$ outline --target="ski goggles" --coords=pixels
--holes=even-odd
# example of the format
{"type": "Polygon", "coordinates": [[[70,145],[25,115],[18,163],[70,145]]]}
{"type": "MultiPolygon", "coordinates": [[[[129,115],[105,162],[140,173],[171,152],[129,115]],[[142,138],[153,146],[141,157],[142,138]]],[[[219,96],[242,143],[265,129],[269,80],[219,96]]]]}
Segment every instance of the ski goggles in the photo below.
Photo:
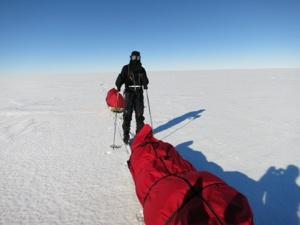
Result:
{"type": "Polygon", "coordinates": [[[130,56],[132,61],[136,61],[134,60],[140,61],[141,57],[136,55],[132,55],[130,56]]]}

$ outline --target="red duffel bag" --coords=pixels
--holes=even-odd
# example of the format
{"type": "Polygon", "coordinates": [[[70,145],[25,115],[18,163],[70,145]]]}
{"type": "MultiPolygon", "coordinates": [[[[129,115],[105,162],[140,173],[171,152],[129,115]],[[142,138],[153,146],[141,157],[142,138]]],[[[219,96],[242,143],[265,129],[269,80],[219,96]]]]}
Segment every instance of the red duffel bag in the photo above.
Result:
{"type": "Polygon", "coordinates": [[[120,93],[114,88],[113,88],[108,91],[106,99],[106,102],[111,111],[119,113],[124,111],[125,106],[125,102],[124,98],[121,93],[120,93]]]}
{"type": "Polygon", "coordinates": [[[252,211],[245,196],[244,196],[236,190],[228,185],[222,180],[216,176],[208,172],[199,172],[187,161],[182,158],[171,144],[153,138],[152,129],[149,125],[145,125],[135,138],[131,146],[132,151],[128,164],[131,173],[135,184],[136,192],[138,198],[143,207],[144,219],[146,225],[253,225],[253,218],[252,211]]]}

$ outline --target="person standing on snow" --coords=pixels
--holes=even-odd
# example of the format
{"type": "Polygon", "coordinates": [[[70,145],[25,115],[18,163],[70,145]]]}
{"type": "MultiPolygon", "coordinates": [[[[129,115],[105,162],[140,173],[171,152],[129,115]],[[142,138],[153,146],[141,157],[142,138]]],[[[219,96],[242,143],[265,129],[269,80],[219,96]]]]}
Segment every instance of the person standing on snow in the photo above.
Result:
{"type": "Polygon", "coordinates": [[[123,126],[122,124],[123,132],[123,140],[126,145],[129,141],[130,123],[131,124],[133,110],[135,111],[136,127],[136,135],[144,125],[144,104],[143,89],[147,89],[149,81],[147,77],[145,69],[142,66],[140,52],[136,51],[133,51],[130,56],[130,61],[128,65],[123,66],[121,73],[118,76],[115,83],[118,91],[120,91],[123,84],[125,84],[125,89],[124,93],[126,105],[123,114],[123,126]]]}

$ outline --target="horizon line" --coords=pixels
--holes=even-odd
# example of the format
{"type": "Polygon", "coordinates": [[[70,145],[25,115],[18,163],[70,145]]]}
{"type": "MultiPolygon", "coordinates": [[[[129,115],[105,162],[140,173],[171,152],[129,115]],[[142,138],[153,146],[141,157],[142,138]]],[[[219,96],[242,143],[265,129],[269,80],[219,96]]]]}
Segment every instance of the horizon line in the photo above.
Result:
{"type": "MultiPolygon", "coordinates": [[[[165,69],[151,70],[147,70],[146,69],[147,73],[166,72],[186,72],[207,71],[241,71],[262,70],[300,70],[300,67],[259,67],[257,68],[219,68],[211,69],[213,68],[193,69],[165,69]]],[[[91,74],[96,75],[94,74],[113,73],[119,73],[119,71],[113,70],[105,70],[101,71],[80,71],[76,72],[72,71],[60,72],[26,72],[6,73],[1,73],[0,71],[0,76],[30,76],[30,75],[34,76],[43,75],[47,76],[56,75],[74,75],[91,74]]]]}

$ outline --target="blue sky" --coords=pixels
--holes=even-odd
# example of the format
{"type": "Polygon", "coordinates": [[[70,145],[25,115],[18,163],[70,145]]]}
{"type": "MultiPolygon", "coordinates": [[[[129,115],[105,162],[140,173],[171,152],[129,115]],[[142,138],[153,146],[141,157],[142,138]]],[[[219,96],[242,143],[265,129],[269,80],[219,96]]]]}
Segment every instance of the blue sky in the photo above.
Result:
{"type": "Polygon", "coordinates": [[[0,74],[29,73],[60,73],[112,71],[118,71],[129,61],[129,55],[132,50],[140,50],[142,54],[142,61],[147,70],[180,70],[238,68],[300,68],[300,0],[208,0],[186,1],[180,0],[151,1],[141,0],[137,1],[95,0],[28,0],[24,1],[8,0],[0,0],[0,74]]]}

